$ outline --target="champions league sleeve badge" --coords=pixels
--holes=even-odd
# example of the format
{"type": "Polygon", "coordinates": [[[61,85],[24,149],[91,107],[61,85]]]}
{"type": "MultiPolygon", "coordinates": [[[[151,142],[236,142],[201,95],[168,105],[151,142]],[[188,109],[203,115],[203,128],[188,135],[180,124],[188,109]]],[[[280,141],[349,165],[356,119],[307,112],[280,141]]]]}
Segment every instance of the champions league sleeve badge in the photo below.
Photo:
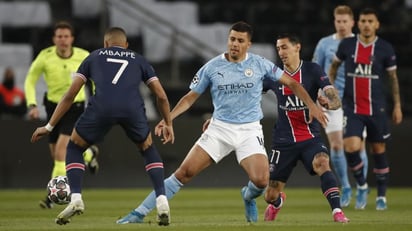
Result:
{"type": "Polygon", "coordinates": [[[198,75],[195,75],[192,80],[192,84],[196,85],[197,84],[199,83],[199,79],[198,75]]]}

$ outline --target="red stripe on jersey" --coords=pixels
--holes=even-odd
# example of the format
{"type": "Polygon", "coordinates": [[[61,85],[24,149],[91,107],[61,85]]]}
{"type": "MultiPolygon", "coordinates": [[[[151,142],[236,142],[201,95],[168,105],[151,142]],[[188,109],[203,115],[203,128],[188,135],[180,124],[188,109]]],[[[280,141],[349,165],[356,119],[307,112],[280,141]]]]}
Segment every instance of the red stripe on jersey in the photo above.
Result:
{"type": "Polygon", "coordinates": [[[286,113],[289,120],[290,126],[292,130],[292,134],[295,142],[299,142],[307,140],[313,138],[314,136],[311,131],[309,127],[309,124],[304,121],[306,121],[305,112],[304,110],[300,110],[298,111],[287,111],[286,113]]]}
{"type": "MultiPolygon", "coordinates": [[[[300,68],[302,64],[300,64],[299,70],[294,73],[290,73],[286,71],[285,72],[286,74],[297,81],[297,82],[302,83],[301,74],[301,70],[300,68]]],[[[285,86],[283,88],[283,95],[290,95],[294,94],[292,90],[289,88],[285,86]]]]}
{"type": "Polygon", "coordinates": [[[152,163],[145,166],[146,171],[150,171],[151,169],[158,168],[163,168],[163,163],[161,162],[154,162],[156,163],[152,163]]]}
{"type": "Polygon", "coordinates": [[[374,44],[365,46],[358,40],[355,53],[355,62],[358,66],[358,68],[363,70],[359,72],[363,72],[365,74],[364,76],[354,76],[353,82],[354,81],[353,85],[355,109],[355,113],[359,114],[368,115],[372,115],[371,93],[372,89],[371,90],[372,82],[371,84],[372,79],[367,77],[365,75],[370,75],[371,70],[372,66],[372,60],[374,48],[374,44]]]}

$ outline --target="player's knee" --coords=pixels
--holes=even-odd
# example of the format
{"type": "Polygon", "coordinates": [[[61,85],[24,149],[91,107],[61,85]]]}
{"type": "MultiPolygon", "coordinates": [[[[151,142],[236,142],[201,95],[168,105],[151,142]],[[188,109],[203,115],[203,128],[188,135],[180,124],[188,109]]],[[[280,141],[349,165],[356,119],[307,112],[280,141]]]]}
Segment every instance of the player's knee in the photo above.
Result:
{"type": "Polygon", "coordinates": [[[326,153],[321,152],[321,153],[316,154],[314,159],[312,163],[314,171],[319,175],[326,171],[330,170],[329,157],[326,153]]]}

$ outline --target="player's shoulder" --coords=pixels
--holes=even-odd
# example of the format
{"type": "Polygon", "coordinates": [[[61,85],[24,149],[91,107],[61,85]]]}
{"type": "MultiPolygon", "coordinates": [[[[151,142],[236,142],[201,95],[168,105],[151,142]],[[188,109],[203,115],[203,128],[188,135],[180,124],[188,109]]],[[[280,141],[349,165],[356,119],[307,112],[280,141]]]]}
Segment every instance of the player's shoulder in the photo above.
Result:
{"type": "Polygon", "coordinates": [[[81,57],[85,57],[89,55],[91,53],[85,49],[77,47],[73,47],[73,54],[76,56],[81,57]]]}
{"type": "Polygon", "coordinates": [[[318,63],[311,61],[305,61],[305,59],[302,63],[302,69],[306,69],[312,71],[317,71],[322,70],[322,68],[318,63]]]}
{"type": "Polygon", "coordinates": [[[56,46],[51,46],[41,49],[38,55],[38,57],[40,57],[54,55],[56,54],[56,46]]]}

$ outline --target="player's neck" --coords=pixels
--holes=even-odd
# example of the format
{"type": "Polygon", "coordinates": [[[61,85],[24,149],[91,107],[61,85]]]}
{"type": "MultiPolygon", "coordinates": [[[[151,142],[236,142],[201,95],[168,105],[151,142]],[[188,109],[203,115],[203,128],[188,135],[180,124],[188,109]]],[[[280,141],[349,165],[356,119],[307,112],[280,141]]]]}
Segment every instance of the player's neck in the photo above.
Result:
{"type": "Polygon", "coordinates": [[[294,61],[286,64],[285,63],[284,67],[287,72],[292,73],[294,72],[299,68],[301,61],[302,60],[298,59],[294,61]]]}
{"type": "Polygon", "coordinates": [[[374,35],[370,36],[366,36],[360,35],[359,38],[360,41],[365,44],[368,44],[374,41],[375,41],[375,40],[377,36],[375,33],[374,35]]]}
{"type": "Polygon", "coordinates": [[[345,34],[335,33],[335,36],[337,40],[341,40],[345,38],[347,38],[353,36],[353,35],[352,31],[351,33],[345,34]]]}
{"type": "Polygon", "coordinates": [[[64,58],[68,58],[72,56],[73,52],[73,50],[72,49],[68,49],[62,50],[57,49],[56,52],[59,57],[64,58]]]}

